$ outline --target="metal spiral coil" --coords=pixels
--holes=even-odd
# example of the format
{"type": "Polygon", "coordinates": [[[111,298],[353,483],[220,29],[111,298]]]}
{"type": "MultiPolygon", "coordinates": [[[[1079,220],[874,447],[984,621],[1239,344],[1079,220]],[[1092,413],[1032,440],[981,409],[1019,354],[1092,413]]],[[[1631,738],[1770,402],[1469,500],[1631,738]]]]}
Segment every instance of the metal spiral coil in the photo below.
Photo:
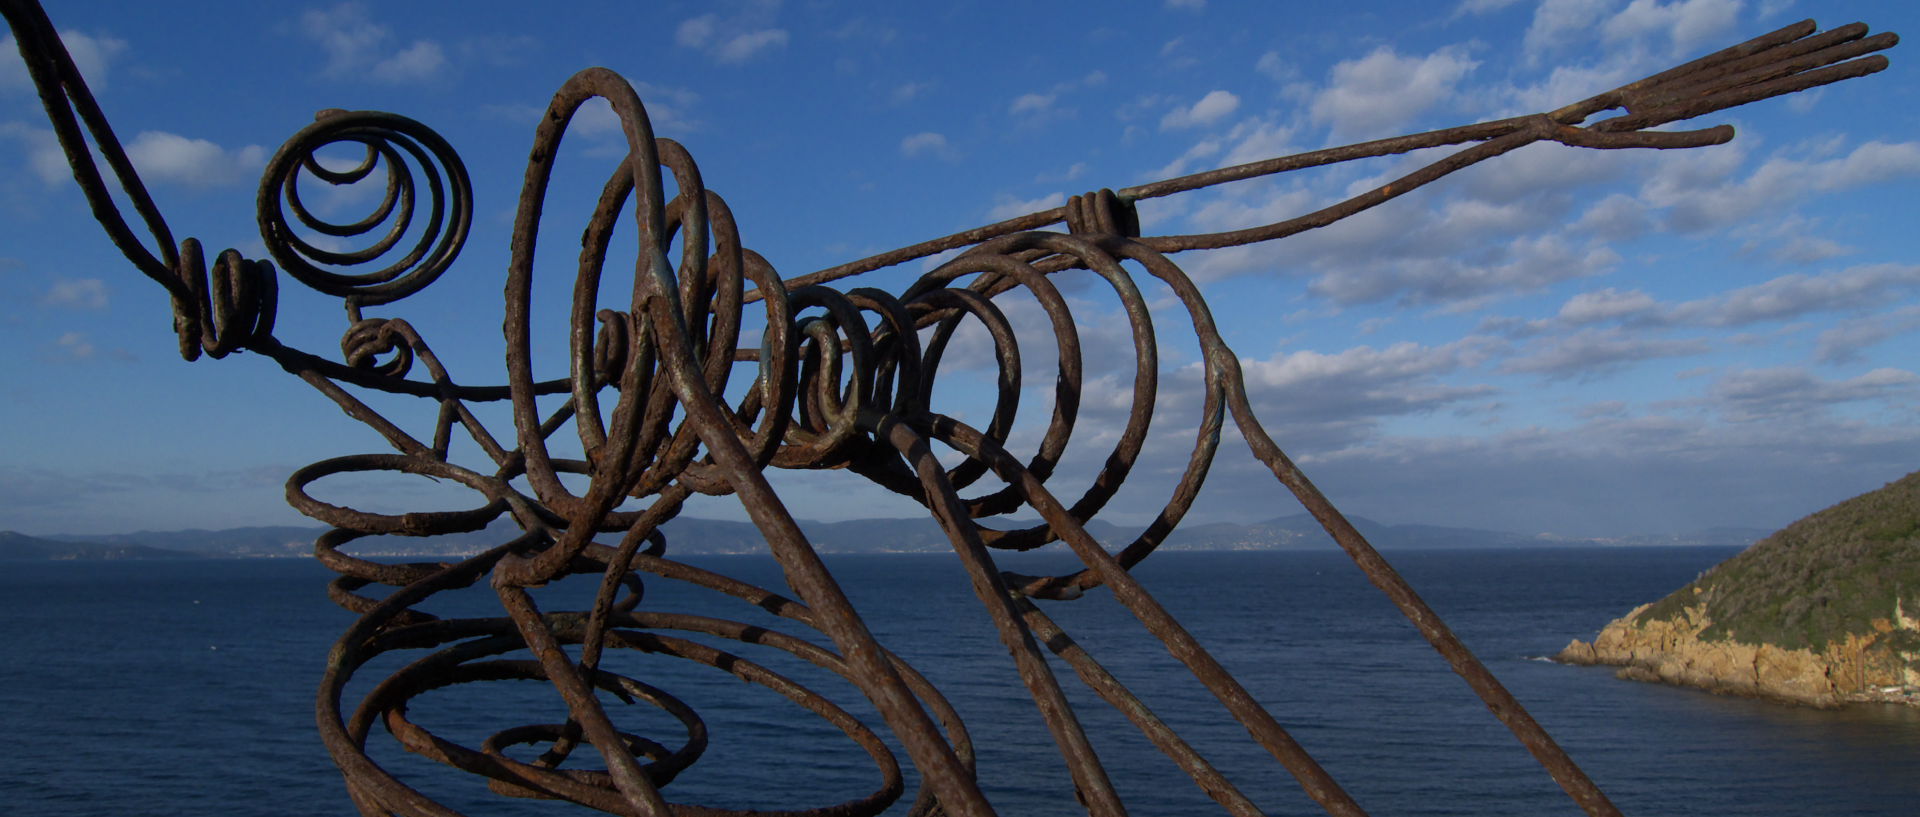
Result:
{"type": "Polygon", "coordinates": [[[472,218],[472,190],[467,170],[455,151],[437,133],[414,120],[389,112],[322,110],[314,122],[286,141],[267,164],[256,198],[260,233],[273,258],[289,275],[319,292],[351,299],[362,306],[383,304],[411,295],[431,283],[453,263],[466,239],[472,218]],[[316,215],[301,195],[303,177],[332,186],[356,185],[378,175],[385,178],[383,196],[370,212],[355,222],[333,222],[316,215]],[[319,158],[322,151],[338,145],[355,145],[364,152],[357,165],[331,169],[319,158]],[[344,250],[325,248],[302,236],[295,226],[334,239],[368,239],[366,246],[344,250]],[[369,272],[349,273],[327,268],[352,268],[385,260],[385,265],[369,272]],[[421,225],[414,225],[420,207],[426,208],[421,225]],[[404,243],[410,231],[418,232],[410,246],[404,243]]]}
{"type": "Polygon", "coordinates": [[[703,664],[764,688],[828,723],[870,756],[879,779],[872,793],[840,803],[752,813],[815,817],[876,815],[906,795],[903,765],[879,735],[890,732],[919,774],[911,815],[993,815],[979,784],[972,740],[958,712],[928,680],[876,640],[766,478],[767,469],[844,469],[918,502],[941,526],[1068,768],[1076,796],[1095,815],[1125,812],[1046,655],[1050,653],[1123,715],[1230,814],[1258,814],[1252,803],[1043,611],[1041,603],[1084,598],[1100,587],[1162,644],[1329,815],[1366,812],[1132,575],[1192,509],[1230,419],[1251,450],[1589,815],[1618,815],[1610,801],[1287,457],[1255,417],[1238,364],[1195,284],[1168,255],[1282,238],[1372,208],[1461,169],[1541,140],[1598,149],[1695,147],[1731,139],[1730,127],[1674,132],[1646,128],[1883,70],[1893,35],[1800,23],[1551,112],[1334,148],[1074,197],[1065,205],[787,279],[743,243],[739,226],[682,145],[655,136],[634,88],[607,69],[586,69],[563,84],[537,128],[515,220],[505,293],[505,383],[477,386],[457,381],[410,322],[361,313],[419,292],[451,267],[469,231],[473,202],[468,172],[448,143],[421,123],[389,113],[324,111],[269,162],[256,198],[261,235],[277,265],[301,283],[347,302],[338,360],[297,350],[273,336],[277,296],[273,265],[222,251],[208,269],[198,240],[176,243],[42,11],[32,0],[0,0],[78,183],[116,247],[170,294],[182,356],[264,353],[380,434],[394,451],[334,457],[296,470],[286,485],[290,505],[333,528],[315,542],[315,557],[338,574],[327,594],[359,617],[330,652],[317,704],[320,733],[363,815],[456,815],[373,760],[367,747],[378,724],[410,751],[486,780],[501,795],[560,799],[616,815],[743,815],[748,812],[667,800],[666,788],[707,750],[705,719],[672,691],[609,667],[609,650],[634,650],[703,664]],[[627,143],[588,220],[567,314],[568,375],[542,382],[533,376],[534,248],[558,147],[575,112],[595,97],[611,103],[627,143]],[[1134,202],[1247,178],[1359,158],[1466,145],[1401,178],[1299,218],[1207,235],[1143,236],[1134,202]],[[1185,469],[1154,519],[1128,541],[1101,544],[1086,529],[1131,475],[1148,442],[1160,389],[1157,335],[1142,283],[1173,293],[1202,355],[1202,398],[1185,469]],[[1125,316],[1135,361],[1125,419],[1086,486],[1056,486],[1087,387],[1079,325],[1050,275],[1084,268],[1110,288],[1125,316]],[[694,494],[736,496],[761,533],[791,596],[672,560],[663,529],[694,494]],[[567,704],[564,723],[501,723],[477,746],[461,746],[409,718],[408,702],[456,685],[544,682],[567,704]],[[445,479],[476,494],[469,510],[382,514],[325,503],[308,490],[317,480],[377,472],[445,479]],[[1038,304],[1055,362],[1050,410],[1032,452],[1011,453],[1025,369],[1008,296],[1038,304]],[[991,347],[992,415],[977,429],[935,404],[939,373],[958,332],[983,332],[991,347]],[[521,533],[461,561],[388,564],[350,554],[355,542],[371,536],[429,537],[480,531],[505,518],[521,533]],[[659,581],[703,587],[778,617],[807,638],[755,624],[662,609],[646,592],[659,581]],[[873,725],[733,648],[779,652],[842,678],[878,712],[873,725]],[[331,222],[309,206],[303,186],[383,182],[385,194],[358,220],[331,222]],[[415,437],[356,397],[348,386],[428,399],[436,408],[432,438],[415,437]],[[830,282],[964,247],[899,294],[830,282]],[[1080,569],[1038,577],[1001,569],[994,552],[1048,547],[1071,551],[1080,569]],[[680,735],[641,734],[615,724],[600,693],[667,712],[680,735]],[[574,574],[600,577],[593,604],[582,611],[543,611],[539,588],[574,574]],[[442,619],[425,605],[486,581],[504,616],[442,619]],[[611,241],[630,211],[640,249],[631,281],[604,275],[611,241]],[[122,218],[89,149],[89,136],[152,238],[150,250],[122,218]],[[369,663],[392,652],[410,658],[351,703],[346,688],[369,663]],[[473,401],[508,401],[514,428],[496,436],[468,406],[473,401]],[[467,434],[486,459],[463,465],[449,460],[454,434],[467,434]],[[361,156],[351,167],[328,166],[321,154],[344,145],[361,156]],[[552,437],[570,426],[582,457],[562,457],[552,437]],[[1041,523],[1007,530],[987,523],[1026,510],[1041,523]],[[749,309],[763,328],[757,345],[741,346],[749,309]],[[745,389],[729,389],[738,368],[752,372],[745,389]],[[961,496],[989,476],[1000,488],[961,496]],[[600,306],[609,287],[625,304],[600,306]],[[934,447],[962,455],[946,465],[934,447]]]}

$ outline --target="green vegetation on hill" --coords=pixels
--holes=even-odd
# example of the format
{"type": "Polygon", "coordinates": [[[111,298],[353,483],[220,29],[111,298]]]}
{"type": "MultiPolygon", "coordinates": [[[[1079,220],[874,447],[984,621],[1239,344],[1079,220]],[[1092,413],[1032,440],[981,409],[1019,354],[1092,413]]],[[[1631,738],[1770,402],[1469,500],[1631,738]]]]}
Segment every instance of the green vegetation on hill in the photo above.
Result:
{"type": "MultiPolygon", "coordinates": [[[[1698,635],[1702,639],[1824,650],[1831,641],[1875,633],[1875,620],[1892,623],[1898,598],[1907,618],[1920,618],[1920,471],[1888,485],[1805,517],[1701,575],[1693,582],[1644,610],[1637,618],[1641,621],[1681,619],[1686,608],[1704,606],[1711,624],[1698,635]]],[[[1910,630],[1883,634],[1888,646],[1903,652],[1920,648],[1920,635],[1910,630]]]]}

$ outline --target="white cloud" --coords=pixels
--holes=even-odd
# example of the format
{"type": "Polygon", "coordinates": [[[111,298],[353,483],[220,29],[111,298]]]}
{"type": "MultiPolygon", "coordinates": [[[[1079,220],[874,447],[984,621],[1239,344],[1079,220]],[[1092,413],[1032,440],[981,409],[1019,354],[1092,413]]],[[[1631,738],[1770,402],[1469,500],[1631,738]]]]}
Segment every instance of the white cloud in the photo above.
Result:
{"type": "Polygon", "coordinates": [[[397,83],[417,82],[435,76],[447,63],[444,52],[437,43],[421,39],[401,51],[377,63],[370,72],[371,77],[384,82],[397,83]]]}
{"type": "Polygon", "coordinates": [[[126,153],[143,179],[149,182],[170,182],[196,187],[210,187],[247,182],[265,165],[265,150],[259,145],[250,145],[231,152],[208,140],[191,138],[160,131],[142,131],[126,147],[126,153]]]}
{"type": "Polygon", "coordinates": [[[1688,171],[1688,162],[1662,162],[1663,167],[1676,172],[1653,174],[1642,188],[1641,197],[1650,204],[1670,209],[1669,224],[1682,231],[1701,231],[1731,224],[1794,200],[1822,193],[1830,193],[1920,175],[1920,142],[1889,143],[1874,141],[1861,144],[1844,156],[1815,162],[1779,157],[1768,160],[1744,179],[1732,179],[1726,160],[1704,155],[1688,171]]]}
{"type": "Polygon", "coordinates": [[[676,29],[676,41],[679,45],[692,48],[702,48],[714,39],[714,33],[717,26],[718,16],[714,14],[706,14],[683,21],[676,29]]]}
{"type": "Polygon", "coordinates": [[[98,351],[85,333],[74,331],[69,331],[60,335],[56,341],[57,355],[74,360],[85,360],[94,358],[98,351]]]}
{"type": "Polygon", "coordinates": [[[1451,312],[1477,307],[1489,299],[1535,291],[1556,282],[1598,275],[1616,266],[1621,258],[1608,247],[1579,242],[1561,233],[1528,234],[1540,213],[1522,208],[1516,212],[1530,221],[1506,225],[1486,224],[1480,229],[1463,229],[1479,208],[1461,207],[1450,217],[1430,212],[1412,216],[1371,211],[1299,237],[1287,252],[1312,259],[1309,266],[1316,272],[1308,291],[1344,305],[1390,301],[1411,305],[1443,305],[1451,312]]]}
{"type": "Polygon", "coordinates": [[[905,104],[919,97],[933,86],[928,82],[907,82],[897,86],[890,92],[889,97],[892,104],[899,105],[905,104]]]}
{"type": "MultiPolygon", "coordinates": [[[[76,30],[60,30],[59,35],[75,65],[89,86],[97,92],[105,89],[109,82],[111,65],[129,47],[125,40],[109,36],[91,36],[76,30]]],[[[24,63],[18,57],[18,43],[11,33],[0,39],[0,91],[29,90],[33,85],[24,63]]]]}
{"type": "MultiPolygon", "coordinates": [[[[1494,396],[1495,388],[1482,384],[1448,384],[1441,378],[1480,366],[1489,352],[1487,340],[1472,336],[1436,347],[1404,341],[1381,348],[1363,345],[1329,353],[1306,350],[1280,353],[1269,359],[1241,359],[1250,400],[1269,431],[1292,450],[1305,453],[1343,448],[1375,435],[1382,419],[1453,409],[1494,396]]],[[[1197,375],[1198,365],[1188,367],[1183,374],[1197,375]]]]}
{"type": "Polygon", "coordinates": [[[782,29],[762,29],[737,34],[713,51],[715,58],[722,62],[734,63],[743,62],[764,51],[784,46],[789,40],[789,33],[782,29]]]}
{"type": "Polygon", "coordinates": [[[1256,62],[1254,70],[1278,82],[1287,82],[1299,78],[1299,70],[1289,61],[1276,51],[1266,51],[1256,62]]]}
{"type": "Polygon", "coordinates": [[[1551,378],[1589,378],[1644,360],[1700,354],[1709,350],[1708,342],[1698,339],[1678,339],[1656,338],[1614,327],[1603,329],[1584,328],[1569,334],[1535,339],[1519,354],[1505,362],[1501,371],[1512,373],[1538,374],[1551,378]]]}
{"type": "Polygon", "coordinates": [[[1096,70],[1081,77],[1058,82],[1043,91],[1035,91],[1022,94],[1009,105],[1008,114],[1019,119],[1022,127],[1036,127],[1055,120],[1068,119],[1079,114],[1076,108],[1060,104],[1065,96],[1081,89],[1103,85],[1108,79],[1104,71],[1096,70]]]}
{"type": "Polygon", "coordinates": [[[1298,131],[1295,127],[1268,120],[1250,119],[1236,124],[1224,137],[1233,145],[1218,162],[1222,167],[1254,162],[1298,152],[1300,148],[1292,142],[1298,131]]]}
{"type": "Polygon", "coordinates": [[[1523,50],[1529,63],[1538,64],[1551,52],[1592,33],[1613,4],[1610,0],[1541,0],[1523,40],[1523,50]]]}
{"type": "Polygon", "coordinates": [[[53,131],[49,129],[31,127],[17,122],[0,123],[0,135],[17,140],[24,147],[29,171],[47,187],[63,187],[73,183],[72,171],[53,131]]]}
{"type": "Polygon", "coordinates": [[[1336,139],[1349,136],[1388,136],[1390,131],[1413,121],[1423,112],[1450,99],[1455,85],[1479,64],[1458,48],[1444,48],[1424,57],[1403,57],[1384,45],[1361,59],[1340,62],[1333,67],[1328,85],[1315,96],[1309,108],[1313,121],[1329,126],[1336,139]]]}
{"type": "Polygon", "coordinates": [[[1854,362],[1861,359],[1861,350],[1895,337],[1920,330],[1920,306],[1907,306],[1885,314],[1843,320],[1821,332],[1816,341],[1815,359],[1820,362],[1833,364],[1854,362]]]}
{"type": "Polygon", "coordinates": [[[1657,307],[1656,299],[1644,292],[1637,290],[1622,292],[1612,288],[1578,294],[1564,303],[1558,314],[1560,320],[1573,325],[1578,325],[1620,319],[1649,312],[1657,307]]]}
{"type": "Polygon", "coordinates": [[[1520,2],[1520,0],[1462,0],[1453,13],[1455,17],[1471,14],[1482,14],[1500,10],[1520,2]]]}
{"type": "Polygon", "coordinates": [[[1267,360],[1243,360],[1242,365],[1249,388],[1301,389],[1335,380],[1365,380],[1379,383],[1448,372],[1476,363],[1482,358],[1477,343],[1462,340],[1437,348],[1405,341],[1380,349],[1364,345],[1329,354],[1306,350],[1282,354],[1267,360]]]}
{"type": "Polygon", "coordinates": [[[1041,183],[1052,183],[1072,181],[1081,177],[1088,171],[1088,165],[1084,162],[1076,162],[1063,171],[1056,173],[1043,173],[1036,177],[1035,181],[1041,183]]]}
{"type": "Polygon", "coordinates": [[[58,279],[41,300],[42,305],[96,310],[105,308],[108,303],[109,289],[101,279],[94,278],[58,279]]]}
{"type": "Polygon", "coordinates": [[[1167,164],[1149,174],[1152,179],[1170,178],[1182,175],[1198,161],[1219,153],[1223,146],[1218,139],[1209,138],[1198,142],[1167,164]]]}
{"type": "Polygon", "coordinates": [[[388,26],[374,22],[362,4],[350,1],[327,9],[310,9],[300,15],[300,29],[306,37],[320,45],[327,55],[327,63],[322,70],[323,74],[335,77],[357,77],[397,84],[423,81],[438,75],[447,64],[444,49],[434,40],[418,39],[399,49],[393,47],[394,34],[388,26]]]}
{"type": "Polygon", "coordinates": [[[1675,0],[1669,4],[1656,0],[1633,0],[1626,8],[1605,23],[1601,30],[1608,41],[1616,41],[1649,38],[1663,38],[1669,40],[1671,56],[1690,56],[1733,28],[1739,18],[1742,4],[1739,0],[1675,0]]]}
{"type": "Polygon", "coordinates": [[[1852,309],[1880,304],[1909,292],[1920,290],[1920,266],[1888,264],[1879,264],[1852,268],[1820,275],[1790,274],[1707,298],[1689,301],[1673,306],[1663,320],[1670,323],[1721,327],[1738,326],[1767,321],[1783,321],[1814,312],[1852,309]]]}
{"type": "Polygon", "coordinates": [[[1646,233],[1652,225],[1647,206],[1634,197],[1623,194],[1615,193],[1594,204],[1574,223],[1574,228],[1610,241],[1625,241],[1646,233]]]}
{"type": "Polygon", "coordinates": [[[1210,125],[1233,113],[1239,106],[1240,100],[1236,95],[1224,90],[1213,90],[1189,107],[1178,108],[1166,114],[1161,121],[1161,129],[1178,129],[1210,125]]]}
{"type": "Polygon", "coordinates": [[[1907,399],[1920,390],[1920,376],[1905,370],[1883,367],[1847,379],[1825,380],[1799,367],[1774,367],[1730,372],[1717,379],[1708,389],[1706,399],[1730,422],[1742,423],[1818,414],[1840,404],[1907,399]]]}
{"type": "Polygon", "coordinates": [[[689,113],[699,100],[699,96],[696,92],[683,88],[659,85],[646,82],[632,82],[633,86],[642,99],[651,124],[657,133],[678,134],[699,129],[701,123],[689,113]]]}
{"type": "Polygon", "coordinates": [[[742,63],[762,54],[784,47],[791,38],[787,30],[770,25],[773,6],[750,7],[739,14],[725,17],[710,13],[683,21],[676,29],[676,44],[701,51],[720,63],[742,63]]]}
{"type": "Polygon", "coordinates": [[[949,161],[957,159],[959,154],[950,144],[945,135],[935,132],[922,132],[904,137],[900,144],[901,154],[910,158],[927,155],[949,161]]]}
{"type": "Polygon", "coordinates": [[[1055,94],[1026,93],[1015,99],[1009,108],[1009,113],[1016,115],[1027,113],[1041,113],[1052,107],[1057,97],[1055,94]]]}
{"type": "Polygon", "coordinates": [[[1206,0],[1164,0],[1165,7],[1175,9],[1185,9],[1197,11],[1202,10],[1206,7],[1206,0]]]}
{"type": "Polygon", "coordinates": [[[1061,192],[1053,192],[1031,199],[1021,200],[1002,194],[993,207],[988,210],[987,217],[989,221],[999,221],[1035,212],[1056,208],[1065,204],[1066,196],[1061,192]]]}
{"type": "Polygon", "coordinates": [[[1823,237],[1804,234],[1790,234],[1772,253],[1773,258],[1784,263],[1804,265],[1816,263],[1851,254],[1857,250],[1853,248],[1823,237]]]}
{"type": "Polygon", "coordinates": [[[1610,322],[1633,326],[1736,328],[1761,323],[1789,321],[1820,312],[1844,312],[1904,301],[1920,290],[1920,266],[1876,263],[1815,275],[1793,273],[1714,295],[1677,303],[1661,302],[1641,290],[1621,291],[1611,288],[1577,294],[1564,303],[1557,316],[1563,324],[1574,326],[1610,322]]]}

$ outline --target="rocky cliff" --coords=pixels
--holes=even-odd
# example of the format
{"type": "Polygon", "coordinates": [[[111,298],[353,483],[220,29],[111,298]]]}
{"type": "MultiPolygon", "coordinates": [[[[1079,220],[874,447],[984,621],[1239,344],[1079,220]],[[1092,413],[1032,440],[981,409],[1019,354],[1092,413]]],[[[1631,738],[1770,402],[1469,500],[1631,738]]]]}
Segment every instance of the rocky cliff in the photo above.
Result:
{"type": "Polygon", "coordinates": [[[1665,599],[1641,606],[1607,625],[1591,643],[1575,639],[1556,658],[1566,663],[1619,665],[1620,676],[1826,707],[1852,701],[1920,701],[1920,471],[1881,488],[1801,519],[1712,569],[1665,599]]]}

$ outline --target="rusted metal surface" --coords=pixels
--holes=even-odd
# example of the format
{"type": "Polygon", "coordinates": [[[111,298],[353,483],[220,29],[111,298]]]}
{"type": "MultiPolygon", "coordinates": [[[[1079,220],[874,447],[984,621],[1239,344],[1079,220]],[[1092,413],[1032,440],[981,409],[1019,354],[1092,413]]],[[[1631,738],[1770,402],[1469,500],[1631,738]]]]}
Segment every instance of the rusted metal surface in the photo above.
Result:
{"type": "Polygon", "coordinates": [[[1125,812],[1045,653],[1049,652],[1135,725],[1231,815],[1258,809],[1040,608],[1103,588],[1193,674],[1329,815],[1367,813],[1129,572],[1180,524],[1202,486],[1229,418],[1266,465],[1588,815],[1615,815],[1618,810],[1271,439],[1253,413],[1239,368],[1194,284],[1168,254],[1276,240],[1356,214],[1474,164],[1541,140],[1594,149],[1699,147],[1728,141],[1731,127],[1652,132],[1655,126],[1882,70],[1895,37],[1854,24],[1821,33],[1809,20],[1552,112],[1299,154],[1076,198],[1062,206],[788,279],[743,244],[724,200],[707,190],[687,149],[652,133],[640,98],[618,74],[588,68],[561,87],[537,131],[517,213],[506,290],[504,384],[476,386],[456,380],[406,320],[363,314],[415,294],[455,263],[473,213],[468,172],[452,148],[426,126],[395,114],[325,110],[278,151],[258,188],[258,223],[272,263],[225,250],[208,266],[198,240],[176,241],[43,13],[32,0],[0,0],[54,128],[99,222],[134,267],[169,292],[183,358],[249,351],[269,357],[385,437],[394,453],[339,456],[299,469],[287,483],[290,504],[334,529],[316,541],[316,557],[340,574],[327,592],[360,617],[330,652],[317,703],[319,731],[363,814],[455,815],[368,757],[377,723],[407,749],[488,781],[502,795],[559,799],[623,816],[744,814],[671,799],[668,786],[706,747],[702,716],[668,691],[602,667],[610,651],[639,650],[704,664],[775,692],[833,725],[873,758],[880,781],[869,796],[760,814],[856,816],[880,813],[906,795],[902,767],[876,729],[892,733],[919,774],[912,814],[994,815],[977,782],[972,737],[940,691],[876,640],[765,477],[768,468],[845,468],[918,501],[943,528],[1069,770],[1076,795],[1093,815],[1125,812]],[[622,121],[628,157],[613,168],[585,234],[568,326],[569,377],[535,380],[529,307],[537,231],[556,148],[580,104],[605,98],[622,121]],[[1156,330],[1135,281],[1156,278],[1184,304],[1205,363],[1203,406],[1187,470],[1150,526],[1112,550],[1084,529],[1126,479],[1145,445],[1158,388],[1156,330]],[[1141,236],[1133,202],[1306,167],[1451,145],[1460,149],[1401,178],[1299,218],[1213,234],[1141,236]],[[1082,386],[1080,338],[1049,272],[1088,269],[1112,288],[1128,318],[1137,362],[1129,416],[1100,472],[1076,497],[1049,483],[1075,429],[1082,386]],[[737,496],[783,571],[791,597],[672,560],[661,528],[695,494],[737,496]],[[476,747],[456,745],[408,719],[407,701],[431,689],[514,680],[545,681],[566,704],[566,723],[509,725],[476,747]],[[1055,399],[1037,450],[1024,458],[1008,451],[1023,373],[1016,334],[994,299],[1019,290],[1046,310],[1058,356],[1055,399]],[[426,475],[468,486],[481,500],[473,510],[382,515],[318,502],[305,487],[326,475],[368,471],[426,475]],[[970,321],[991,338],[998,367],[996,408],[985,429],[965,425],[931,402],[947,343],[970,321]],[[279,274],[344,301],[349,319],[337,358],[289,347],[273,334],[279,274]],[[505,516],[522,534],[456,563],[378,564],[344,550],[370,535],[432,536],[479,530],[505,516]],[[649,580],[705,586],[826,637],[831,647],[742,622],[650,609],[641,596],[649,580]],[[867,724],[814,691],[742,656],[671,634],[677,630],[785,653],[841,676],[872,704],[880,723],[867,724]],[[299,183],[347,184],[385,176],[388,194],[365,220],[327,224],[299,201],[299,183]],[[598,309],[608,245],[631,207],[641,253],[623,310],[598,309]],[[347,387],[420,397],[437,418],[432,439],[415,438],[356,397],[347,387]],[[965,247],[899,295],[826,283],[965,247]],[[601,705],[601,693],[661,708],[682,726],[678,738],[623,732],[601,705]],[[1029,577],[1000,569],[995,550],[1067,547],[1084,566],[1071,574],[1029,577]],[[431,596],[465,590],[496,594],[502,617],[440,620],[418,608],[431,596]],[[563,575],[601,576],[590,610],[545,611],[536,591],[563,575]],[[417,656],[352,703],[344,689],[368,662],[391,652],[417,656]],[[482,424],[469,404],[508,400],[514,427],[502,435],[482,424]],[[321,166],[315,152],[345,144],[364,151],[364,163],[345,171],[321,166]],[[454,433],[469,434],[486,460],[462,464],[448,458],[454,433]],[[1009,531],[980,523],[1027,508],[1042,524],[1009,531]],[[585,459],[554,455],[549,442],[571,424],[585,459]],[[315,234],[364,242],[359,251],[328,251],[300,237],[315,234]],[[750,309],[765,323],[758,345],[740,345],[750,309]],[[969,498],[959,492],[991,473],[1004,488],[969,498]],[[113,202],[109,177],[129,203],[144,238],[113,202]],[[531,763],[508,756],[510,746],[547,747],[531,763]],[[934,457],[934,443],[965,455],[951,468],[934,457]],[[725,397],[734,376],[752,380],[737,401],[725,397]]]}

